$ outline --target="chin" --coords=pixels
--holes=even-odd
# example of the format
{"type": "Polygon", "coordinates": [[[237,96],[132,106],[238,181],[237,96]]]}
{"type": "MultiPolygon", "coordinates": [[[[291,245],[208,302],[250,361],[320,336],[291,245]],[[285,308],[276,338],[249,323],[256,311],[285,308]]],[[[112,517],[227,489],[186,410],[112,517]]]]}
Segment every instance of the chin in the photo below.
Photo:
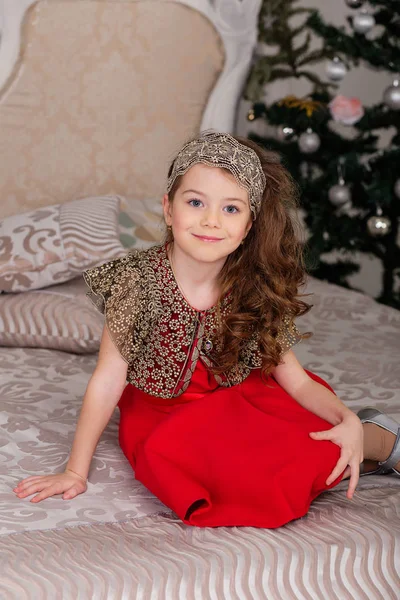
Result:
{"type": "Polygon", "coordinates": [[[190,254],[197,260],[204,262],[214,262],[224,260],[233,252],[234,252],[236,248],[231,249],[229,248],[218,247],[218,244],[204,244],[199,248],[191,248],[190,254]]]}

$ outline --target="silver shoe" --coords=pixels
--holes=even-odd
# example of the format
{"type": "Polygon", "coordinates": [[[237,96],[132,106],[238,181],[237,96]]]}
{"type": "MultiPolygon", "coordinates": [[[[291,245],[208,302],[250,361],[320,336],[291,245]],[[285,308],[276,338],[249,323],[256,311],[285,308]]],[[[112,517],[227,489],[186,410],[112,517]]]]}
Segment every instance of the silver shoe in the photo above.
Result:
{"type": "Polygon", "coordinates": [[[378,425],[397,436],[392,450],[388,458],[384,461],[378,463],[378,469],[364,473],[363,470],[363,462],[360,466],[360,476],[376,474],[387,474],[393,472],[400,476],[400,472],[394,468],[395,464],[400,461],[400,424],[390,417],[377,409],[372,407],[366,407],[358,411],[357,415],[363,423],[369,422],[378,425]]]}

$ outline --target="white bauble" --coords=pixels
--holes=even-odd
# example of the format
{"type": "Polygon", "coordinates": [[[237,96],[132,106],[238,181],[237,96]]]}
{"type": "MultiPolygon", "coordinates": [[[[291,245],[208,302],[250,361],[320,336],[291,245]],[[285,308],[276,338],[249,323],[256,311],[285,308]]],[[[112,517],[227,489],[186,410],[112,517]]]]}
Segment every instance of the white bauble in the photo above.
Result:
{"type": "Polygon", "coordinates": [[[392,110],[400,110],[400,84],[399,80],[395,80],[392,85],[385,90],[383,98],[384,103],[392,110]]]}
{"type": "Polygon", "coordinates": [[[347,68],[343,61],[339,57],[335,57],[330,61],[326,65],[326,73],[330,80],[335,81],[341,81],[347,73],[347,68]]]}
{"type": "Polygon", "coordinates": [[[291,140],[295,137],[296,133],[294,129],[292,127],[285,125],[281,125],[277,127],[276,132],[277,139],[281,142],[287,142],[291,140]]]}
{"type": "Polygon", "coordinates": [[[361,12],[353,17],[353,27],[356,32],[360,34],[364,34],[369,32],[375,25],[375,20],[374,16],[370,14],[365,12],[361,12]]]}
{"type": "Polygon", "coordinates": [[[333,205],[338,207],[343,206],[351,200],[351,192],[349,187],[343,182],[338,184],[331,187],[328,192],[328,196],[330,201],[333,205]]]}
{"type": "Polygon", "coordinates": [[[320,137],[314,132],[309,128],[299,136],[298,143],[300,150],[305,154],[309,154],[313,153],[319,149],[321,142],[320,137]]]}

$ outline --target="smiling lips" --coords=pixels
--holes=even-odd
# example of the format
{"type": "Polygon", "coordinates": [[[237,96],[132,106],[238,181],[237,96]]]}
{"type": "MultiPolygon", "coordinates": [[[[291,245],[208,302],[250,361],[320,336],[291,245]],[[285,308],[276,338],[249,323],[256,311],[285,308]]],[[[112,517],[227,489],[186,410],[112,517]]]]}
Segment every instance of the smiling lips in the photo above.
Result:
{"type": "Polygon", "coordinates": [[[204,236],[193,234],[193,236],[203,241],[208,242],[217,242],[222,240],[222,238],[218,238],[209,236],[204,236]]]}

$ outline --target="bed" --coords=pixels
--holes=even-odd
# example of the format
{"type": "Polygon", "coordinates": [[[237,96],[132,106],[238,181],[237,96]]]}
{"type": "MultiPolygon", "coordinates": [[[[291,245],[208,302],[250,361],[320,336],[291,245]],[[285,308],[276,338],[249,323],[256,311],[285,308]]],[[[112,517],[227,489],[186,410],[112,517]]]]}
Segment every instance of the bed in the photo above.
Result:
{"type": "MultiPolygon", "coordinates": [[[[117,442],[118,409],[102,435],[91,466],[87,492],[68,502],[57,496],[35,505],[15,497],[12,490],[16,482],[31,474],[61,472],[66,463],[82,398],[96,361],[102,325],[101,317],[89,303],[79,272],[85,259],[98,260],[157,242],[161,236],[159,203],[169,159],[190,134],[207,127],[234,132],[237,104],[255,43],[259,0],[184,0],[179,1],[89,0],[0,0],[0,119],[1,257],[0,280],[8,286],[0,296],[0,507],[0,597],[4,599],[85,599],[202,600],[396,599],[400,597],[400,479],[394,475],[361,477],[353,501],[346,499],[347,480],[317,498],[306,516],[273,531],[247,527],[189,528],[137,481],[117,442]],[[7,259],[6,226],[26,249],[26,236],[18,218],[29,213],[30,227],[40,219],[55,236],[49,248],[38,234],[29,239],[42,249],[51,268],[11,277],[1,271],[7,259]],[[63,236],[63,262],[51,262],[59,251],[56,232],[63,236]],[[99,237],[98,223],[105,227],[99,237]]],[[[323,376],[352,410],[374,405],[400,421],[400,371],[398,367],[400,313],[361,294],[310,278],[305,291],[313,293],[313,310],[298,321],[299,328],[315,335],[294,348],[303,366],[323,376]]]]}

